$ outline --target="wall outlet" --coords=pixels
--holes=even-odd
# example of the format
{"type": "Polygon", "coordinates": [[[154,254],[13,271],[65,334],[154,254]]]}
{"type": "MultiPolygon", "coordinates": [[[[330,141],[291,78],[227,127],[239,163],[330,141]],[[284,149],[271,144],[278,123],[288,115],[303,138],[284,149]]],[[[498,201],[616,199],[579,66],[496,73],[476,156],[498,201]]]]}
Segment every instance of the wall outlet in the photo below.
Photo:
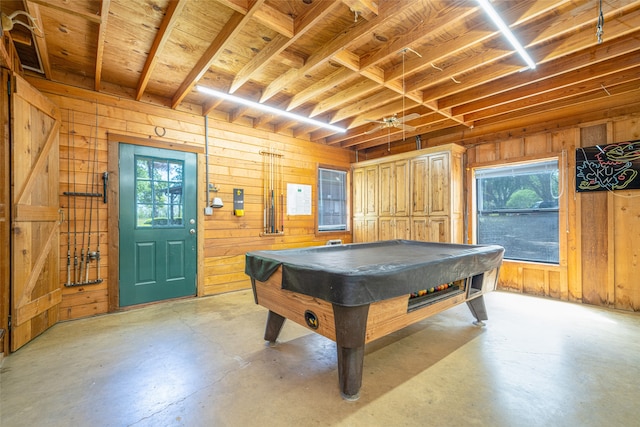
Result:
{"type": "Polygon", "coordinates": [[[205,207],[204,214],[207,215],[212,215],[213,213],[213,208],[211,207],[205,207]]]}

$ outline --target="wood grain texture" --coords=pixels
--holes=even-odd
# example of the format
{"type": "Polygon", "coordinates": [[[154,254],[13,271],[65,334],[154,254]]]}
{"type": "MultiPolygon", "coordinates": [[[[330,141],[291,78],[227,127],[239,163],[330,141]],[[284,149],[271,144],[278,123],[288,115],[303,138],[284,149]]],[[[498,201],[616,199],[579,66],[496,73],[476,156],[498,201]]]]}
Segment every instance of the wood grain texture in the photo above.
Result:
{"type": "MultiPolygon", "coordinates": [[[[283,170],[285,181],[316,186],[318,165],[349,170],[351,154],[348,150],[322,146],[288,136],[273,134],[239,123],[210,120],[209,137],[209,181],[219,187],[219,192],[210,194],[222,198],[225,206],[215,210],[213,216],[203,216],[204,204],[198,209],[199,245],[198,295],[202,296],[249,288],[250,280],[244,273],[244,254],[249,250],[277,249],[325,244],[328,239],[338,238],[348,243],[352,241],[351,231],[326,234],[317,232],[315,208],[310,216],[285,216],[285,235],[275,237],[259,237],[262,226],[262,197],[263,181],[260,150],[276,149],[283,153],[283,170]],[[235,217],[231,210],[233,188],[243,188],[245,192],[245,217],[235,217]]],[[[198,153],[199,167],[199,199],[205,200],[204,118],[188,112],[181,112],[128,100],[119,100],[104,94],[93,96],[90,92],[66,87],[44,84],[41,88],[52,101],[60,106],[62,113],[60,152],[61,181],[59,185],[60,205],[66,212],[70,202],[64,194],[74,182],[83,188],[91,165],[85,160],[94,158],[94,139],[97,132],[97,171],[109,171],[108,204],[100,204],[99,222],[94,211],[91,225],[101,233],[103,283],[63,292],[61,313],[65,320],[118,310],[118,270],[117,266],[118,252],[118,175],[117,144],[119,140],[130,143],[198,153]],[[156,134],[157,129],[165,133],[162,138],[156,134]],[[66,176],[70,168],[71,177],[66,176]]],[[[62,229],[60,278],[62,284],[66,276],[67,226],[62,229]]],[[[77,200],[78,218],[84,219],[84,201],[77,200]]]]}

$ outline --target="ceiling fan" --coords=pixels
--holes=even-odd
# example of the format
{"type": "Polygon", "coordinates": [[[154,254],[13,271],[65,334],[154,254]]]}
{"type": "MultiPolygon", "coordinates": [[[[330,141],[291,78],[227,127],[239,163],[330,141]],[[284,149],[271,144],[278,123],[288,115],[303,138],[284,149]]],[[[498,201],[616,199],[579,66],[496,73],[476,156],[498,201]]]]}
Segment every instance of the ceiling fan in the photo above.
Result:
{"type": "Polygon", "coordinates": [[[398,128],[407,131],[414,131],[416,128],[412,126],[405,124],[406,121],[409,121],[420,117],[420,114],[414,113],[398,118],[396,113],[390,117],[379,120],[364,120],[369,122],[378,123],[379,125],[372,129],[363,133],[368,134],[373,133],[381,129],[390,128],[398,128]]]}
{"type": "MultiPolygon", "coordinates": [[[[403,130],[403,141],[404,139],[404,131],[416,131],[415,127],[405,124],[406,121],[408,121],[419,118],[421,114],[414,113],[398,118],[397,113],[388,118],[383,117],[382,120],[364,120],[370,122],[379,123],[378,126],[370,130],[364,132],[364,134],[370,134],[382,129],[398,128],[403,130]]],[[[405,97],[406,93],[405,80],[405,56],[407,52],[412,52],[418,56],[422,57],[418,52],[408,47],[406,47],[399,52],[402,56],[402,112],[404,115],[405,109],[405,97]]]]}

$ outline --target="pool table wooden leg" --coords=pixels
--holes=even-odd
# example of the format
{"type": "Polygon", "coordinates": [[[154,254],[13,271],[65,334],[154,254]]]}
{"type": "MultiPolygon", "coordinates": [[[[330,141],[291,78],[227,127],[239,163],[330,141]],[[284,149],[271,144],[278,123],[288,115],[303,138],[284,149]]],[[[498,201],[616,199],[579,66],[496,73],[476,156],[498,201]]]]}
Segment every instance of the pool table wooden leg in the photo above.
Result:
{"type": "Polygon", "coordinates": [[[264,339],[271,343],[275,343],[278,336],[282,328],[285,319],[286,318],[270,310],[268,314],[267,322],[265,332],[264,339]]]}
{"type": "Polygon", "coordinates": [[[333,308],[336,333],[339,383],[342,397],[347,400],[358,400],[362,381],[364,353],[366,329],[369,305],[365,305],[356,307],[347,307],[339,306],[334,304],[333,308]]]}
{"type": "Polygon", "coordinates": [[[467,301],[467,304],[472,314],[476,318],[477,322],[476,323],[481,325],[485,324],[481,321],[488,320],[488,317],[484,300],[482,294],[480,296],[467,301]]]}

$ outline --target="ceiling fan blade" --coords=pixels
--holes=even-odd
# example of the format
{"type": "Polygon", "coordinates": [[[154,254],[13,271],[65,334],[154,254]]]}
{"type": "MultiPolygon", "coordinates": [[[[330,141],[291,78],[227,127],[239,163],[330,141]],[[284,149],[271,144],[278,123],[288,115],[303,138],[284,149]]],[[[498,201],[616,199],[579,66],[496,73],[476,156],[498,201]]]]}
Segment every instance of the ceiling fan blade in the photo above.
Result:
{"type": "Polygon", "coordinates": [[[415,131],[416,129],[415,127],[408,125],[404,124],[400,124],[399,127],[404,130],[407,131],[415,131]]]}
{"type": "Polygon", "coordinates": [[[364,134],[369,134],[374,133],[383,128],[384,127],[386,126],[382,125],[379,125],[374,128],[364,132],[364,134]]]}
{"type": "Polygon", "coordinates": [[[364,121],[375,123],[386,124],[388,123],[386,121],[374,120],[364,119],[364,121]]]}
{"type": "Polygon", "coordinates": [[[406,121],[408,121],[419,118],[420,116],[421,115],[417,113],[413,113],[408,115],[407,115],[398,119],[397,118],[398,122],[403,123],[406,121]]]}

